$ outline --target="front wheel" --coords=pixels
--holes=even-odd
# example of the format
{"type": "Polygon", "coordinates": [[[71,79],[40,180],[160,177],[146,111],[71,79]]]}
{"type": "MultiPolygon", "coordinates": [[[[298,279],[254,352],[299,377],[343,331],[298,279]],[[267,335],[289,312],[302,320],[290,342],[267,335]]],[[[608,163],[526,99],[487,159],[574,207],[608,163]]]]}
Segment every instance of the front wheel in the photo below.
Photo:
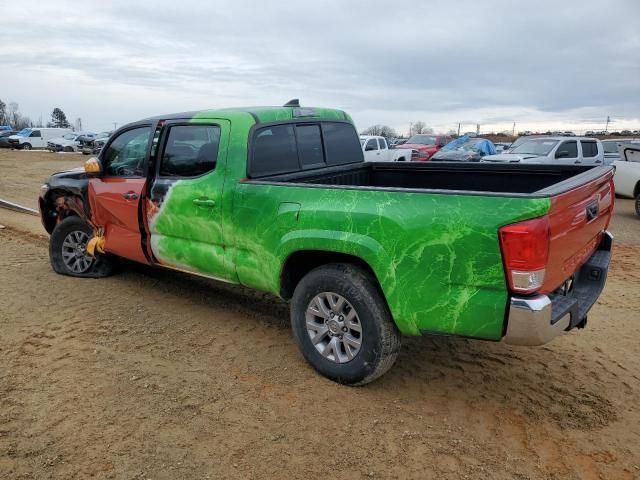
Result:
{"type": "Polygon", "coordinates": [[[98,254],[94,257],[90,256],[86,251],[87,244],[93,233],[92,228],[77,216],[67,218],[55,227],[51,235],[49,247],[50,262],[54,271],[60,274],[78,277],[93,278],[98,278],[110,275],[112,271],[112,262],[107,256],[98,254]]]}
{"type": "Polygon", "coordinates": [[[329,264],[315,269],[305,276],[296,287],[291,303],[291,320],[294,337],[305,359],[321,374],[336,382],[351,385],[364,385],[383,375],[395,363],[400,347],[400,338],[382,294],[373,275],[356,266],[348,264],[329,264]]]}
{"type": "Polygon", "coordinates": [[[22,149],[25,150],[31,150],[32,148],[31,144],[27,143],[25,143],[22,145],[22,149]]]}

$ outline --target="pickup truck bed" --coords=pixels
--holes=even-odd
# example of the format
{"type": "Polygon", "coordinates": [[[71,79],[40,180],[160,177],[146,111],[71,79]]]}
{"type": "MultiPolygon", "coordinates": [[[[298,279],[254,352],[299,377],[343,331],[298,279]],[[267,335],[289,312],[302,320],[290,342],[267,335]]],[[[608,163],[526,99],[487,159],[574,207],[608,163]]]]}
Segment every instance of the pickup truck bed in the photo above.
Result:
{"type": "Polygon", "coordinates": [[[522,197],[548,197],[573,188],[591,177],[596,178],[601,174],[592,167],[582,166],[570,166],[470,164],[451,163],[437,164],[412,162],[391,164],[367,162],[363,164],[357,163],[344,166],[327,168],[320,171],[310,171],[264,177],[255,180],[259,183],[290,183],[324,185],[351,187],[365,187],[369,189],[414,190],[448,193],[461,192],[468,194],[478,193],[522,197]]]}

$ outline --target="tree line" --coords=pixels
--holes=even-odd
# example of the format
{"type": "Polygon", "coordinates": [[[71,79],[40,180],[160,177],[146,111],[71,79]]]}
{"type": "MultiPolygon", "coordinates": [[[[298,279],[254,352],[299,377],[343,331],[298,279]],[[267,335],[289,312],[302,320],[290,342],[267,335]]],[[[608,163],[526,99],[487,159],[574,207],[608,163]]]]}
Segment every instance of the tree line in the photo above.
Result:
{"type": "MultiPolygon", "coordinates": [[[[0,125],[7,125],[11,127],[15,130],[20,130],[31,127],[43,127],[41,119],[37,122],[32,121],[28,116],[24,115],[20,112],[18,103],[12,102],[6,103],[0,99],[0,125]]],[[[68,128],[72,126],[67,119],[66,114],[59,108],[57,107],[52,110],[50,121],[46,123],[46,127],[68,128]]]]}
{"type": "MultiPolygon", "coordinates": [[[[360,135],[366,135],[381,136],[387,138],[392,138],[399,137],[395,129],[386,125],[373,125],[362,131],[360,135]]],[[[411,123],[409,135],[411,136],[417,134],[432,134],[434,130],[421,121],[411,123]]]]}

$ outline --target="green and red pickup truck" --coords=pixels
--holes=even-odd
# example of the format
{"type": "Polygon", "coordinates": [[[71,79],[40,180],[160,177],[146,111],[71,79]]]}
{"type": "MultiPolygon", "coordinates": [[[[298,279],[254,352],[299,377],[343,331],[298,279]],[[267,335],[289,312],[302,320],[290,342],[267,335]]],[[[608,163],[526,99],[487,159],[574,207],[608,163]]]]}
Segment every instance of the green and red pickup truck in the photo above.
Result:
{"type": "Polygon", "coordinates": [[[53,174],[44,185],[39,202],[43,225],[50,234],[50,258],[55,272],[80,277],[108,276],[117,257],[192,273],[269,292],[291,301],[291,320],[294,336],[305,358],[317,371],[338,382],[354,385],[368,383],[390,369],[400,348],[400,335],[442,334],[528,345],[544,344],[564,331],[586,325],[587,313],[603,289],[611,254],[612,237],[607,230],[614,204],[612,167],[438,163],[364,163],[358,135],[349,116],[339,109],[301,108],[294,102],[286,106],[206,111],[161,116],[129,124],[115,132],[98,157],[87,162],[85,169],[53,174]]]}

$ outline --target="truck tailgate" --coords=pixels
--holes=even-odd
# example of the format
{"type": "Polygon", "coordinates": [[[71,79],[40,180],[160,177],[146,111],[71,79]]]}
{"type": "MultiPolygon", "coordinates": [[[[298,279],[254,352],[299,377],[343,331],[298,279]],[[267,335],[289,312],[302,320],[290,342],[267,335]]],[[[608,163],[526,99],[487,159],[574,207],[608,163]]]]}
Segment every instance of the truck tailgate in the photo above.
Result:
{"type": "Polygon", "coordinates": [[[601,239],[603,231],[607,229],[613,210],[614,202],[613,171],[610,171],[598,178],[559,195],[552,197],[549,214],[550,234],[549,254],[544,282],[541,291],[545,293],[553,292],[575,273],[589,258],[597,247],[601,239]]]}

